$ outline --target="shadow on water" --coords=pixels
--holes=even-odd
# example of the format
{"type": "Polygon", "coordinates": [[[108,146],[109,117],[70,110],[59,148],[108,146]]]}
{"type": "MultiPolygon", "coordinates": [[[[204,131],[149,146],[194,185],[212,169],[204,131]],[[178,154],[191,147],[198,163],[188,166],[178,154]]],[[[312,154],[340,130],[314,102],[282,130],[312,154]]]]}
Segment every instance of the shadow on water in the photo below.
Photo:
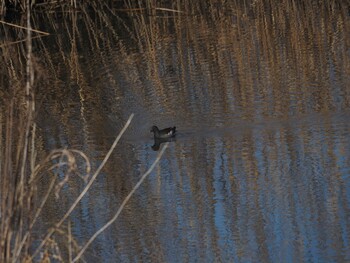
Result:
{"type": "MultiPolygon", "coordinates": [[[[182,127],[181,124],[177,124],[178,130],[177,128],[176,138],[162,139],[154,139],[154,146],[158,146],[162,143],[176,141],[191,141],[195,139],[203,139],[222,138],[224,141],[226,137],[238,137],[255,130],[259,131],[276,130],[283,128],[298,129],[309,127],[322,126],[329,125],[333,122],[340,123],[346,123],[350,118],[350,111],[348,111],[325,113],[312,113],[286,118],[269,118],[262,120],[253,122],[242,120],[231,121],[234,122],[229,126],[222,126],[216,127],[204,126],[182,127]]],[[[137,132],[142,135],[130,139],[127,141],[141,143],[149,140],[154,136],[145,134],[145,130],[137,132]]],[[[160,147],[154,147],[158,150],[160,147]]]]}

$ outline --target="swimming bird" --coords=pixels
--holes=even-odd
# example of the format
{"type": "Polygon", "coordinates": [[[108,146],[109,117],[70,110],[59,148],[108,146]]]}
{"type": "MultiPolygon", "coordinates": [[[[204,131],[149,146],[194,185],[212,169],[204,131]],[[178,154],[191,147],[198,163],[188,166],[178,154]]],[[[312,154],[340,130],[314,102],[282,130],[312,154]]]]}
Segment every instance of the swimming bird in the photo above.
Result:
{"type": "Polygon", "coordinates": [[[176,132],[176,127],[171,127],[160,130],[159,130],[157,126],[153,126],[150,131],[154,133],[154,139],[168,139],[174,137],[176,132]]]}

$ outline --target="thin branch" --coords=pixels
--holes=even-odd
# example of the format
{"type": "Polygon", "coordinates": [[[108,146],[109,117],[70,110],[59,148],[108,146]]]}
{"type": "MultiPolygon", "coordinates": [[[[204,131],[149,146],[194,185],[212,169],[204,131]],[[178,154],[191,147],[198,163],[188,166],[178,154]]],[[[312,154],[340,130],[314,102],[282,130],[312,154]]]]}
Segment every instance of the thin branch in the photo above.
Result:
{"type": "Polygon", "coordinates": [[[155,8],[156,10],[165,11],[177,13],[183,13],[185,12],[173,9],[165,8],[157,7],[155,8]]]}
{"type": "Polygon", "coordinates": [[[165,150],[168,146],[169,142],[165,143],[161,151],[154,162],[144,175],[141,178],[128,195],[124,200],[119,208],[116,213],[111,220],[110,220],[92,236],[78,254],[73,260],[72,262],[77,262],[75,261],[79,260],[82,255],[86,250],[88,247],[96,238],[99,235],[105,230],[112,224],[115,222],[126,205],[127,203],[135,192],[146,178],[152,171],[157,164],[161,158],[165,150]]]}
{"type": "Polygon", "coordinates": [[[0,23],[7,25],[8,25],[22,29],[24,29],[34,32],[45,35],[49,35],[51,34],[43,31],[42,31],[34,29],[33,29],[30,27],[25,27],[21,26],[11,23],[10,23],[0,20],[0,23]]]}

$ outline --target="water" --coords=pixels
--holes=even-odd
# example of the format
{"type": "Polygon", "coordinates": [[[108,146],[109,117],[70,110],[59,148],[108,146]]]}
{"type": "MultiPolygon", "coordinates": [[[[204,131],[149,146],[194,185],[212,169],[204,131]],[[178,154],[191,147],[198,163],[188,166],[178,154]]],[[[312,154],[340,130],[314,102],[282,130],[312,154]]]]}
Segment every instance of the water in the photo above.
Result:
{"type": "MultiPolygon", "coordinates": [[[[350,136],[350,68],[349,41],[350,19],[345,5],[318,6],[319,14],[308,11],[310,6],[292,6],[293,0],[279,4],[255,1],[249,6],[215,6],[208,12],[190,16],[172,14],[151,17],[136,13],[117,18],[111,15],[93,14],[99,19],[92,23],[90,13],[81,13],[72,24],[57,24],[60,34],[41,39],[35,46],[40,61],[52,61],[46,68],[52,86],[40,86],[38,110],[39,145],[44,151],[66,147],[82,150],[91,158],[92,166],[96,169],[131,113],[136,113],[132,123],[100,175],[71,218],[73,235],[82,245],[114,215],[125,197],[154,161],[158,153],[152,150],[153,141],[150,129],[153,124],[162,128],[176,125],[178,132],[176,141],[171,142],[159,164],[136,192],[116,222],[92,243],[85,255],[86,261],[122,262],[350,262],[350,136]],[[43,52],[43,46],[47,47],[48,53],[43,52]]],[[[75,180],[61,191],[65,202],[52,201],[51,207],[56,213],[45,212],[42,222],[55,222],[56,214],[64,213],[85,185],[83,181],[75,180]]]]}

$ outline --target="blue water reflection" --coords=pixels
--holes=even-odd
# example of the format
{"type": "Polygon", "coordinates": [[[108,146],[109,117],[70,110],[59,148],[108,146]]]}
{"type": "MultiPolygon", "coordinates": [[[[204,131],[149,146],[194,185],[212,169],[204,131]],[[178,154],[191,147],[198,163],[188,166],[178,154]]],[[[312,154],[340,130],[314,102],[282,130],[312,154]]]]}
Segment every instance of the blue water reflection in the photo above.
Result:
{"type": "MultiPolygon", "coordinates": [[[[169,262],[205,260],[216,261],[255,262],[259,261],[272,262],[294,262],[298,261],[336,262],[349,259],[349,224],[347,218],[349,211],[349,183],[348,174],[350,141],[345,132],[350,128],[343,118],[333,117],[334,121],[326,118],[324,122],[307,125],[302,122],[290,123],[284,126],[265,130],[259,125],[249,133],[236,137],[214,137],[203,140],[195,139],[191,142],[178,140],[172,144],[159,166],[133,200],[127,213],[132,213],[133,217],[124,216],[112,231],[117,242],[118,256],[124,261],[154,260],[159,259],[169,262]],[[142,252],[132,245],[135,241],[130,240],[124,244],[127,233],[133,236],[138,232],[136,239],[142,249],[149,249],[142,252]],[[150,253],[154,248],[158,251],[150,253]]],[[[150,165],[153,158],[146,157],[150,165]]],[[[140,150],[141,157],[145,151],[140,150]]]]}
{"type": "MultiPolygon", "coordinates": [[[[178,132],[176,141],[172,141],[158,165],[134,195],[116,222],[92,243],[86,254],[87,262],[350,262],[350,105],[350,91],[348,44],[346,38],[350,25],[348,17],[327,5],[320,16],[298,6],[283,4],[283,9],[269,1],[270,6],[260,6],[263,2],[253,1],[249,11],[238,6],[230,9],[240,12],[231,16],[198,16],[159,18],[136,15],[121,25],[118,19],[109,21],[113,29],[97,23],[91,38],[81,42],[82,54],[77,60],[83,65],[75,76],[67,65],[67,75],[79,83],[79,89],[72,83],[71,99],[74,103],[63,101],[60,107],[54,95],[52,100],[44,98],[43,106],[54,110],[38,115],[38,122],[43,128],[43,148],[77,147],[84,150],[93,161],[93,167],[98,167],[116,136],[130,114],[135,112],[135,118],[94,185],[70,219],[74,225],[72,231],[79,244],[83,244],[114,215],[125,198],[142,175],[152,164],[159,152],[152,150],[153,140],[150,128],[154,124],[162,128],[176,125],[178,132]],[[116,33],[127,24],[127,35],[123,38],[116,33]],[[92,42],[101,44],[100,50],[90,46],[92,42]],[[331,23],[337,29],[327,28],[331,23]]],[[[79,182],[65,189],[65,201],[57,205],[56,214],[62,211],[85,185],[79,182]]],[[[61,96],[66,99],[66,94],[56,87],[52,92],[62,92],[61,96]]],[[[108,20],[108,16],[102,16],[100,21],[108,20]]],[[[52,213],[48,214],[46,221],[50,221],[52,213]]]]}

